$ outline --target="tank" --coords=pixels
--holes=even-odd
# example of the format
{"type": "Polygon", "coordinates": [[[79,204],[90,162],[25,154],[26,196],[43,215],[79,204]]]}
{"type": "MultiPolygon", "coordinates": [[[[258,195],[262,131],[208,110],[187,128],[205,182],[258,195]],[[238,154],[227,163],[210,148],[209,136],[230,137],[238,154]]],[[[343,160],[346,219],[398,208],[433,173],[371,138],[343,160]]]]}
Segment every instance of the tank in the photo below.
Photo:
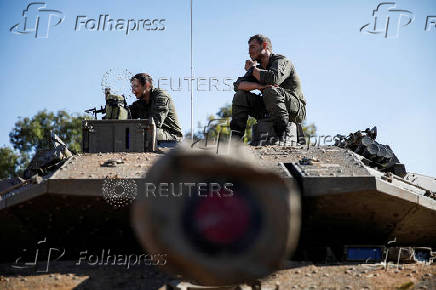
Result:
{"type": "Polygon", "coordinates": [[[187,143],[174,148],[163,148],[156,146],[154,122],[130,124],[128,120],[108,120],[92,127],[88,122],[82,126],[88,135],[101,126],[123,126],[131,129],[113,129],[109,141],[97,139],[84,145],[88,152],[74,155],[63,154],[56,163],[45,167],[27,180],[5,180],[0,183],[0,228],[1,260],[11,262],[24,253],[20,250],[32,248],[39,242],[65,250],[62,258],[76,259],[84,253],[121,253],[146,252],[153,256],[164,255],[166,260],[161,266],[172,274],[203,285],[230,285],[263,277],[277,270],[285,260],[314,253],[319,249],[330,248],[339,260],[345,248],[351,246],[387,245],[436,248],[436,219],[435,178],[407,172],[389,148],[376,142],[376,130],[359,131],[346,137],[339,135],[335,146],[314,146],[295,144],[288,146],[275,145],[263,146],[234,145],[231,141],[225,144],[187,143]],[[135,139],[135,146],[124,147],[135,139]],[[98,146],[103,152],[96,152],[94,147],[98,146]],[[107,146],[108,141],[118,145],[107,146]]]}

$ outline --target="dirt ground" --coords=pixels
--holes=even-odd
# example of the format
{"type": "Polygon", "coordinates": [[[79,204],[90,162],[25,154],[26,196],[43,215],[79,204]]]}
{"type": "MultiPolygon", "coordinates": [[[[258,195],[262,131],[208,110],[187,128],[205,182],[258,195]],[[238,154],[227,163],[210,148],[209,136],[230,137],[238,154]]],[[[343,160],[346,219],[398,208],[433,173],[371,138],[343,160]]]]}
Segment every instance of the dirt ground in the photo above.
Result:
{"type": "MultiPolygon", "coordinates": [[[[385,267],[381,264],[316,265],[305,262],[287,262],[281,270],[263,279],[246,284],[251,287],[241,287],[240,289],[289,289],[436,289],[436,265],[412,264],[389,265],[385,267]]],[[[159,271],[158,267],[146,266],[140,266],[127,269],[122,266],[105,266],[75,265],[76,261],[57,261],[51,264],[48,272],[38,272],[34,269],[13,269],[10,264],[0,264],[0,289],[160,289],[164,289],[166,284],[177,279],[177,277],[171,277],[159,271]]]]}

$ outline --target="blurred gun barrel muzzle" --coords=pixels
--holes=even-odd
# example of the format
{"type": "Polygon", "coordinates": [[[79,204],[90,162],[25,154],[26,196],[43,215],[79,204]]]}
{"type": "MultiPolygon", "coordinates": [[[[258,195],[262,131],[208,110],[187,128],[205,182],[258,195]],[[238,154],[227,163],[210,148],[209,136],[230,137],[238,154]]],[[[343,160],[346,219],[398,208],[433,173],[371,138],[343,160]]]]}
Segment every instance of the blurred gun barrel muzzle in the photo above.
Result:
{"type": "Polygon", "coordinates": [[[197,151],[179,147],[158,160],[148,174],[145,192],[138,196],[132,210],[132,222],[141,245],[150,253],[166,254],[167,262],[163,268],[173,274],[179,274],[186,280],[203,285],[231,285],[253,280],[267,275],[277,270],[296,248],[300,230],[300,191],[293,179],[284,179],[277,174],[258,167],[244,154],[236,153],[220,156],[201,149],[197,151]]]}

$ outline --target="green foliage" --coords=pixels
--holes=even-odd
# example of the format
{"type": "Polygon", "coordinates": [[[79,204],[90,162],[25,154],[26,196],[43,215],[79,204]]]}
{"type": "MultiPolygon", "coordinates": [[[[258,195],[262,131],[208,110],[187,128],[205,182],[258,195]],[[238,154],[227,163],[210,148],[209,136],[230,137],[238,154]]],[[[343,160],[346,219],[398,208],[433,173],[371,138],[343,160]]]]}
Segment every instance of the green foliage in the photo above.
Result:
{"type": "Polygon", "coordinates": [[[81,148],[81,123],[85,116],[71,116],[65,111],[59,111],[56,113],[44,110],[39,112],[31,118],[19,118],[9,135],[11,143],[15,149],[25,153],[30,153],[38,148],[38,146],[42,146],[50,132],[57,134],[66,144],[71,151],[78,152],[81,148]]]}
{"type": "MultiPolygon", "coordinates": [[[[206,136],[201,136],[204,132],[208,132],[208,141],[214,141],[220,134],[219,138],[222,139],[228,138],[230,133],[230,123],[232,112],[232,108],[231,104],[227,104],[222,107],[219,110],[215,115],[210,115],[207,120],[208,122],[204,127],[199,124],[200,132],[195,135],[196,139],[201,137],[206,138],[206,136]]],[[[251,140],[252,135],[252,131],[251,129],[254,124],[256,124],[256,119],[250,117],[247,121],[247,126],[245,132],[244,142],[247,143],[251,140]]],[[[305,136],[312,136],[316,134],[316,127],[314,123],[308,124],[305,120],[302,125],[305,136]]]]}
{"type": "Polygon", "coordinates": [[[12,178],[16,176],[16,169],[18,166],[19,159],[19,155],[15,153],[12,149],[6,146],[2,146],[4,147],[0,147],[0,179],[8,178],[12,178]]]}
{"type": "MultiPolygon", "coordinates": [[[[206,136],[201,136],[206,132],[210,141],[215,141],[218,136],[221,140],[229,138],[230,134],[230,124],[232,112],[232,106],[229,104],[227,104],[222,107],[219,110],[215,115],[209,115],[207,119],[208,120],[207,124],[203,127],[199,122],[199,127],[201,131],[194,136],[197,138],[206,138],[206,136]]],[[[250,117],[247,122],[247,127],[245,133],[245,142],[251,141],[251,126],[257,123],[255,119],[250,117]]]]}
{"type": "Polygon", "coordinates": [[[315,136],[316,134],[317,129],[314,123],[308,124],[307,123],[306,119],[304,122],[303,120],[302,126],[304,134],[306,137],[311,136],[315,136]]]}
{"type": "Polygon", "coordinates": [[[27,166],[33,153],[40,147],[44,146],[48,137],[51,132],[58,135],[66,144],[69,149],[73,152],[79,152],[81,149],[81,123],[85,116],[79,115],[73,116],[62,110],[55,113],[44,110],[39,112],[31,118],[27,117],[21,118],[17,121],[9,134],[10,142],[15,150],[19,152],[18,154],[8,147],[2,147],[0,152],[1,172],[1,178],[5,178],[5,176],[15,176],[21,173],[27,166]]]}

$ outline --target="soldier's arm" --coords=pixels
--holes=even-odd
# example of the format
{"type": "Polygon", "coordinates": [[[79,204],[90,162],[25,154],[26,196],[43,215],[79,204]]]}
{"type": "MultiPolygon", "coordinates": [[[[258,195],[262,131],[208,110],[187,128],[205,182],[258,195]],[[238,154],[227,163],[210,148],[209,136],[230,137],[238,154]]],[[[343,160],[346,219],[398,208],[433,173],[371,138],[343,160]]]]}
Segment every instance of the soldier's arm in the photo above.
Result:
{"type": "Polygon", "coordinates": [[[259,83],[255,82],[244,81],[239,83],[237,88],[238,90],[251,91],[256,89],[261,90],[265,88],[265,85],[263,85],[259,83]]]}
{"type": "Polygon", "coordinates": [[[155,103],[152,114],[154,120],[157,128],[161,128],[162,125],[168,114],[169,110],[169,99],[165,94],[161,93],[156,98],[155,103]]]}
{"type": "Polygon", "coordinates": [[[269,70],[265,70],[255,67],[252,74],[260,83],[270,85],[279,85],[290,75],[291,69],[291,63],[286,59],[279,59],[274,61],[271,66],[269,70]]]}
{"type": "Polygon", "coordinates": [[[251,88],[253,89],[244,88],[245,85],[244,84],[241,88],[240,85],[242,83],[257,83],[255,78],[253,77],[252,72],[254,70],[250,69],[251,70],[247,71],[243,77],[238,77],[237,81],[235,82],[234,83],[234,91],[236,92],[239,90],[245,90],[250,91],[255,89],[259,89],[257,87],[251,88]]]}
{"type": "Polygon", "coordinates": [[[128,106],[130,113],[131,119],[137,119],[138,117],[136,110],[134,107],[133,103],[132,105],[128,106]]]}

